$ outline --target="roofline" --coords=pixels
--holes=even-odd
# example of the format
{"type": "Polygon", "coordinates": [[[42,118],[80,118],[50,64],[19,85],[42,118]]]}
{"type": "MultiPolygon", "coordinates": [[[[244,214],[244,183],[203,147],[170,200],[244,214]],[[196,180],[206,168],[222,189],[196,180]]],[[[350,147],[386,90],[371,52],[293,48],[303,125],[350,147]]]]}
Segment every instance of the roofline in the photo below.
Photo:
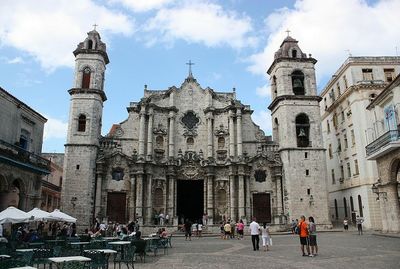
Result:
{"type": "Polygon", "coordinates": [[[20,105],[21,105],[32,112],[42,120],[42,121],[47,122],[47,118],[46,118],[35,110],[19,99],[14,96],[3,88],[1,87],[0,86],[0,91],[4,92],[4,94],[5,94],[11,98],[20,105]]]}
{"type": "MultiPolygon", "coordinates": [[[[333,85],[337,78],[341,76],[348,67],[354,65],[360,65],[368,63],[368,61],[359,61],[362,59],[376,60],[380,58],[388,58],[394,60],[398,60],[400,65],[400,57],[398,56],[350,56],[344,61],[337,71],[333,74],[331,78],[327,83],[320,95],[321,96],[325,95],[333,85]]],[[[389,63],[377,62],[373,64],[376,65],[384,65],[389,63]]]]}
{"type": "Polygon", "coordinates": [[[378,95],[366,108],[369,110],[375,107],[377,103],[383,100],[389,93],[389,91],[396,87],[400,85],[400,73],[394,80],[383,89],[381,93],[378,94],[378,95]]]}
{"type": "Polygon", "coordinates": [[[269,75],[271,75],[272,70],[275,66],[277,64],[280,62],[284,61],[301,62],[310,62],[314,64],[314,66],[317,62],[317,60],[316,59],[311,57],[312,58],[300,58],[284,57],[280,57],[275,59],[274,60],[270,67],[268,68],[267,73],[269,75]]]}

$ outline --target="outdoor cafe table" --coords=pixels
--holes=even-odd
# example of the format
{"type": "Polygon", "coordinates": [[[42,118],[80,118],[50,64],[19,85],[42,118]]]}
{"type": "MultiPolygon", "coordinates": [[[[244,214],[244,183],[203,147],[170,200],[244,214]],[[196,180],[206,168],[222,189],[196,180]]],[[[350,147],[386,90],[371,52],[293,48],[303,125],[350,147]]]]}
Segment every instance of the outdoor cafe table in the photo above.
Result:
{"type": "Polygon", "coordinates": [[[30,248],[26,249],[16,249],[16,252],[33,252],[34,250],[34,248],[30,248]]]}
{"type": "Polygon", "coordinates": [[[130,245],[131,243],[131,241],[112,241],[114,242],[109,242],[108,245],[115,245],[119,247],[120,247],[121,254],[123,255],[124,251],[124,246],[126,245],[130,245]]]}
{"type": "Polygon", "coordinates": [[[82,254],[83,250],[83,246],[85,245],[87,245],[90,243],[88,242],[70,242],[67,244],[71,244],[69,245],[74,246],[79,245],[80,247],[80,251],[82,254]]]}
{"type": "Polygon", "coordinates": [[[7,255],[0,255],[1,260],[2,259],[11,258],[11,256],[7,255]]]}
{"type": "Polygon", "coordinates": [[[38,269],[36,267],[26,266],[22,266],[24,267],[19,267],[9,268],[12,269],[38,269]]]}
{"type": "Polygon", "coordinates": [[[104,240],[108,241],[119,240],[119,238],[117,237],[103,237],[104,240]]]}
{"type": "Polygon", "coordinates": [[[60,263],[72,261],[85,262],[90,262],[91,260],[90,258],[82,256],[70,256],[66,257],[57,257],[47,258],[52,262],[50,265],[50,268],[52,268],[52,264],[53,262],[54,263],[58,266],[60,263]]]}
{"type": "Polygon", "coordinates": [[[31,242],[33,243],[29,243],[27,244],[31,247],[41,247],[45,244],[42,242],[31,242]]]}
{"type": "Polygon", "coordinates": [[[84,250],[84,252],[92,251],[96,251],[101,252],[104,254],[105,254],[106,259],[107,263],[107,267],[108,269],[109,258],[111,254],[116,254],[117,252],[116,250],[108,249],[92,249],[88,250],[84,250]]]}

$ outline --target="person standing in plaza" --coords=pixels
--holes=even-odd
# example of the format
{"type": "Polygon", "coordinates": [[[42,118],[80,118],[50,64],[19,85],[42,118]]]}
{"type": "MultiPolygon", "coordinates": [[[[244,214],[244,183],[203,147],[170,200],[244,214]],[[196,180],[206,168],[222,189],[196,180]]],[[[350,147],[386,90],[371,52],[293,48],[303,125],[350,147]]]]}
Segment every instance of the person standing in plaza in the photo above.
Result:
{"type": "Polygon", "coordinates": [[[225,223],[224,228],[225,235],[224,239],[229,239],[230,237],[231,229],[230,220],[229,220],[225,223]]]}
{"type": "Polygon", "coordinates": [[[344,218],[343,222],[344,230],[347,231],[348,229],[348,222],[347,218],[344,218]]]}
{"type": "Polygon", "coordinates": [[[304,256],[309,256],[310,254],[308,238],[309,233],[308,232],[308,226],[305,220],[305,216],[301,216],[301,217],[300,221],[298,225],[300,240],[302,255],[304,256]],[[304,250],[304,246],[306,246],[307,254],[308,255],[306,255],[304,250]]]}
{"type": "Polygon", "coordinates": [[[309,241],[311,252],[312,253],[308,256],[312,257],[318,255],[317,234],[316,236],[316,225],[313,217],[311,215],[309,218],[308,230],[309,232],[309,241]]]}
{"type": "Polygon", "coordinates": [[[189,237],[189,241],[191,241],[192,231],[192,223],[188,220],[190,219],[186,219],[185,224],[184,222],[185,234],[185,242],[189,237]]]}
{"type": "Polygon", "coordinates": [[[244,225],[243,221],[241,218],[240,220],[237,224],[237,235],[238,233],[237,237],[239,241],[239,239],[241,240],[243,239],[244,225]]]}
{"type": "Polygon", "coordinates": [[[269,226],[264,222],[262,227],[261,228],[261,232],[263,245],[264,251],[268,251],[271,244],[271,239],[269,230],[269,226]]]}
{"type": "Polygon", "coordinates": [[[365,220],[361,217],[358,216],[360,215],[357,215],[356,220],[357,227],[358,231],[358,234],[361,235],[363,234],[362,225],[362,224],[364,221],[365,220]]]}
{"type": "Polygon", "coordinates": [[[259,250],[259,239],[260,227],[258,223],[257,224],[256,219],[254,216],[253,219],[249,226],[249,228],[251,236],[253,246],[253,250],[255,251],[259,250]]]}

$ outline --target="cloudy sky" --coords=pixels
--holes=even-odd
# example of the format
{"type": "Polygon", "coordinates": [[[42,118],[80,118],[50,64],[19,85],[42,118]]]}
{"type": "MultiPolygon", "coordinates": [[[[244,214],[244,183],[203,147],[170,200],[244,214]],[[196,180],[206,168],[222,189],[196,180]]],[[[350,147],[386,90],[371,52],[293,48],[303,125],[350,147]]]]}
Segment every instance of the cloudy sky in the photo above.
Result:
{"type": "Polygon", "coordinates": [[[180,86],[188,72],[186,63],[189,59],[195,62],[193,73],[203,88],[209,86],[217,91],[230,91],[235,87],[239,99],[245,104],[250,104],[254,110],[253,119],[270,135],[270,117],[267,107],[270,102],[268,78],[266,71],[272,62],[273,55],[286,35],[289,28],[291,36],[298,40],[303,52],[312,54],[318,61],[316,67],[319,91],[350,53],[354,56],[371,55],[396,55],[396,47],[400,48],[400,33],[398,23],[400,0],[208,0],[10,0],[0,0],[0,86],[28,104],[47,118],[43,152],[62,152],[66,134],[69,104],[68,89],[72,87],[74,59],[72,52],[96,23],[103,40],[107,45],[110,62],[106,74],[106,91],[108,98],[104,108],[103,121],[103,134],[107,133],[112,124],[122,122],[127,116],[126,108],[130,101],[139,101],[143,94],[143,85],[147,84],[150,89],[165,89],[173,85],[180,86]]]}

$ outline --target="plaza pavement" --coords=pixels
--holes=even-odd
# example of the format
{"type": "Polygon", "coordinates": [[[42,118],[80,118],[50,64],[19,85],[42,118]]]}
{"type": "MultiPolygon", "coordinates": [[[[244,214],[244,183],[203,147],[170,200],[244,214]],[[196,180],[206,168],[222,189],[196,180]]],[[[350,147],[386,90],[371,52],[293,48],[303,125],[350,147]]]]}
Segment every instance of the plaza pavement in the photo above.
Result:
{"type": "Polygon", "coordinates": [[[380,268],[385,269],[400,268],[400,238],[396,238],[377,236],[367,232],[362,236],[358,236],[357,232],[326,232],[318,234],[319,255],[315,257],[302,257],[300,252],[298,235],[273,235],[273,245],[270,252],[252,250],[250,236],[242,240],[224,240],[215,237],[193,238],[190,242],[181,237],[173,238],[173,248],[168,248],[168,254],[164,256],[162,249],[156,257],[151,254],[146,259],[146,264],[139,261],[135,265],[135,269],[148,268],[189,269],[194,268],[209,269],[213,268],[224,269],[238,268],[242,269],[253,268],[304,268],[308,269],[321,268],[355,268],[359,269],[368,268],[380,268]]]}

